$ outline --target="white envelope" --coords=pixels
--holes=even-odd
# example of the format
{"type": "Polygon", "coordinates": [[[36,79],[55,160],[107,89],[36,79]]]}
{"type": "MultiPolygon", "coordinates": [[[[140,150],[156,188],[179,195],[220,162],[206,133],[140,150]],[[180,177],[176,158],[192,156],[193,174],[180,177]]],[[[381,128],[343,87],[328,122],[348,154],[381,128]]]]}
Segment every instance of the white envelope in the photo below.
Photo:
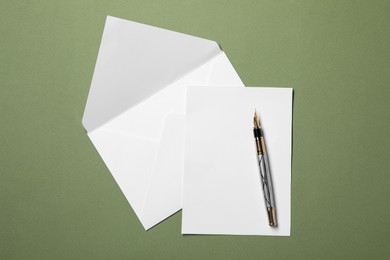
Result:
{"type": "Polygon", "coordinates": [[[186,134],[182,223],[182,234],[214,234],[290,236],[291,183],[291,138],[292,116],[292,88],[271,88],[187,87],[187,97],[186,134]],[[255,108],[259,114],[266,143],[266,148],[269,158],[276,208],[278,227],[269,227],[262,188],[253,133],[253,119],[255,108]]]}
{"type": "Polygon", "coordinates": [[[243,86],[242,82],[224,53],[215,42],[155,27],[108,16],[106,22],[93,77],[83,119],[83,124],[91,140],[110,171],[144,227],[148,229],[181,209],[183,162],[184,127],[186,103],[186,85],[217,86],[227,85],[243,86]]]}

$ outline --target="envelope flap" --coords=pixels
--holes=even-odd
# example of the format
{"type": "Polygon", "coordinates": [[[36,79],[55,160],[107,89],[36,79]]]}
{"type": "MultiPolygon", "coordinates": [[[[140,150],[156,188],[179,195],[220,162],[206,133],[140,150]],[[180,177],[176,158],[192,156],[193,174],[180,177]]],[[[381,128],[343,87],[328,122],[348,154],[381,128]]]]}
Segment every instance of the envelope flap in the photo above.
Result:
{"type": "Polygon", "coordinates": [[[205,63],[220,53],[221,51],[218,45],[212,41],[163,29],[113,17],[108,16],[106,22],[93,77],[82,123],[88,132],[92,131],[167,86],[171,83],[205,63]]]}

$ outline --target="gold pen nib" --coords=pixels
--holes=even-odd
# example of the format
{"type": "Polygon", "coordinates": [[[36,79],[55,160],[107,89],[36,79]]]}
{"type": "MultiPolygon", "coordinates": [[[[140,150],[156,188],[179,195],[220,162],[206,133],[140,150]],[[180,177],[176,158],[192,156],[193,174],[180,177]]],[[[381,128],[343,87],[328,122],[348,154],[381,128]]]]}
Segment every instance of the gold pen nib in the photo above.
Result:
{"type": "Polygon", "coordinates": [[[256,128],[260,128],[259,119],[258,114],[257,116],[257,112],[255,109],[254,120],[254,127],[256,128]]]}

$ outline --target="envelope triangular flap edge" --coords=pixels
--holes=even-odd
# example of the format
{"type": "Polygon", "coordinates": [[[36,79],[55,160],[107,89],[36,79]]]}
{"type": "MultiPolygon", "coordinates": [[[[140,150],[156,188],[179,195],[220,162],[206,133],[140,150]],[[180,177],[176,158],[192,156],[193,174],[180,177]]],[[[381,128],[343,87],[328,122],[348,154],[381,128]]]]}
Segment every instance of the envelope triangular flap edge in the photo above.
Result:
{"type": "Polygon", "coordinates": [[[98,128],[135,105],[151,96],[213,58],[222,52],[217,43],[213,41],[134,22],[113,17],[107,16],[106,22],[93,77],[83,118],[83,124],[86,130],[90,132],[98,128]]]}

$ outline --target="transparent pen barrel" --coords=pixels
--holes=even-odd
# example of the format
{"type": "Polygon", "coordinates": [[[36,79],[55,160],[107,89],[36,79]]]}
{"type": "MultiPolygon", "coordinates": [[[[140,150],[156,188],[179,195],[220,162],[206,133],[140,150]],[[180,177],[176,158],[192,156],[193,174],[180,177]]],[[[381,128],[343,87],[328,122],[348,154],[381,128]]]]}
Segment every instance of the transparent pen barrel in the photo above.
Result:
{"type": "Polygon", "coordinates": [[[275,207],[275,203],[274,199],[272,182],[270,170],[267,153],[263,153],[265,154],[260,154],[258,155],[258,159],[260,171],[260,180],[262,185],[265,203],[267,208],[273,208],[275,207]]]}

